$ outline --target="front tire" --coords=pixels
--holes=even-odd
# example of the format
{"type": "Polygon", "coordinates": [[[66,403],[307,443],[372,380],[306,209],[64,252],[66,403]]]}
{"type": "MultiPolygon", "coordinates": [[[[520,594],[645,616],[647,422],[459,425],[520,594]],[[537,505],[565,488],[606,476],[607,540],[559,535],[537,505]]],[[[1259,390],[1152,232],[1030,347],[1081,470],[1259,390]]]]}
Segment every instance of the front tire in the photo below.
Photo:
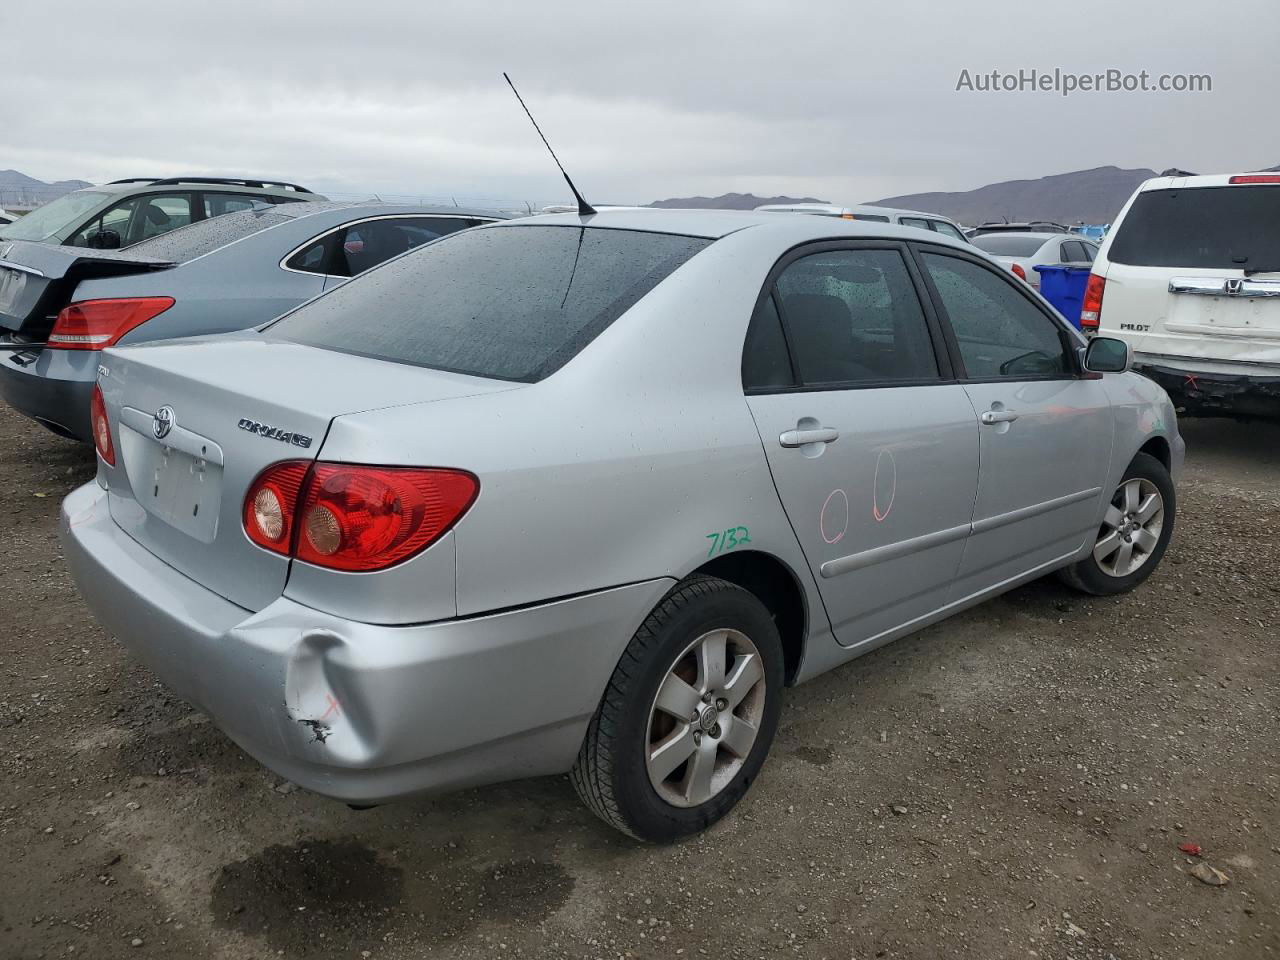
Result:
{"type": "Polygon", "coordinates": [[[1112,595],[1132,590],[1152,574],[1161,561],[1173,533],[1176,510],[1176,495],[1169,472],[1161,462],[1150,455],[1139,453],[1130,464],[1110,501],[1089,556],[1060,572],[1062,579],[1077,590],[1094,595],[1112,595]]]}
{"type": "Polygon", "coordinates": [[[581,799],[605,822],[640,841],[667,842],[702,830],[721,819],[746,793],[764,762],[777,727],[784,676],[781,640],[770,613],[753,594],[727,581],[699,575],[678,583],[635,632],[613,674],[587,733],[570,777],[581,799]]]}

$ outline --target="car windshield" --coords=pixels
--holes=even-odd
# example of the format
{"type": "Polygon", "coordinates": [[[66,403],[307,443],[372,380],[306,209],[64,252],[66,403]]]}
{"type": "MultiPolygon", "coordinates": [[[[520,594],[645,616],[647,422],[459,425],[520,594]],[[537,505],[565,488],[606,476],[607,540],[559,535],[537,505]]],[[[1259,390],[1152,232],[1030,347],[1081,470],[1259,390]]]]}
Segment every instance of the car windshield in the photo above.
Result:
{"type": "Polygon", "coordinates": [[[1046,241],[1042,238],[1030,237],[1023,235],[1006,235],[990,234],[976,237],[972,239],[973,244],[982,250],[995,256],[1028,257],[1033,256],[1046,241]]]}
{"type": "Polygon", "coordinates": [[[452,235],[380,266],[278,320],[267,329],[267,336],[337,351],[483,377],[534,383],[559,369],[661,281],[712,241],[681,235],[563,225],[520,225],[473,230],[452,235]]]}
{"type": "Polygon", "coordinates": [[[111,194],[99,191],[81,190],[72,192],[39,207],[0,230],[0,239],[11,240],[44,241],[73,223],[111,194]]]}
{"type": "Polygon", "coordinates": [[[1280,271],[1280,233],[1275,226],[1280,222],[1280,186],[1251,185],[1152,190],[1139,193],[1115,235],[1107,256],[1113,262],[1139,266],[1238,269],[1249,271],[1280,271]]]}

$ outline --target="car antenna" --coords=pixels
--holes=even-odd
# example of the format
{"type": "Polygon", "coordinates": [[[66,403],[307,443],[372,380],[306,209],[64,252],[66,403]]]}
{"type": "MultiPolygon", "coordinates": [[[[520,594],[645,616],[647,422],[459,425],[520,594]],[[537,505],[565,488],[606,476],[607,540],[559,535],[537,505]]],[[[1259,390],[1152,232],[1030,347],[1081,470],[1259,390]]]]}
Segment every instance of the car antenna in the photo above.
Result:
{"type": "Polygon", "coordinates": [[[584,198],[574,184],[556,155],[507,73],[503,72],[504,78],[510,87],[556,163],[574,196],[577,202],[579,216],[589,216],[598,213],[584,198]]]}

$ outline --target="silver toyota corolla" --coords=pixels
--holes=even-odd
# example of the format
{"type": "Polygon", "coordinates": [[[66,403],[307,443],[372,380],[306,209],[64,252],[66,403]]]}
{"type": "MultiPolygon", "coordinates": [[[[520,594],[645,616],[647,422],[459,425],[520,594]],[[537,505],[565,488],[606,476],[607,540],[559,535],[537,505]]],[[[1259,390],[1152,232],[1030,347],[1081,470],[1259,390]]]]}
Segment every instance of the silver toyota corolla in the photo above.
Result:
{"type": "Polygon", "coordinates": [[[268,767],[311,790],[355,804],[505,779],[570,771],[581,797],[604,820],[638,838],[664,841],[705,828],[731,809],[761,770],[777,724],[784,687],[1053,570],[1095,595],[1130,590],[1154,571],[1171,537],[1183,444],[1166,394],[1128,368],[1126,345],[1101,337],[1087,343],[1030,289],[967,245],[889,225],[747,213],[622,210],[505,222],[454,235],[402,256],[295,310],[261,331],[106,350],[92,407],[99,476],[67,498],[62,515],[67,553],[82,591],[101,620],[163,678],[268,767]]]}

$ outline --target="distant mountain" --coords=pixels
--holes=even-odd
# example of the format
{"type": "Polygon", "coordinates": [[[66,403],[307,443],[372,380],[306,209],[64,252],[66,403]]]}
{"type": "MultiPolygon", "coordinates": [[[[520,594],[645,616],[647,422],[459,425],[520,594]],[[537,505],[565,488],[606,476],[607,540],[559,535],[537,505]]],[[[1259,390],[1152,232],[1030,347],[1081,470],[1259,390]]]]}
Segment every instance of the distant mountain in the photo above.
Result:
{"type": "Polygon", "coordinates": [[[90,186],[89,182],[78,180],[67,180],[51,182],[44,182],[15,170],[0,170],[0,208],[7,208],[17,210],[29,209],[54,199],[74,190],[90,186]]]}
{"type": "Polygon", "coordinates": [[[824,203],[829,202],[812,198],[795,198],[782,196],[772,197],[757,197],[752,194],[728,193],[712,198],[700,196],[659,200],[649,204],[650,207],[665,208],[750,210],[765,204],[824,203]]]}
{"type": "Polygon", "coordinates": [[[1044,177],[1034,180],[1016,180],[990,184],[970,191],[921,193],[887,198],[874,202],[882,205],[915,209],[942,214],[965,224],[975,224],[990,220],[1050,219],[1069,224],[1079,221],[1090,223],[1110,223],[1140,183],[1158,174],[1147,168],[1123,169],[1112,165],[1044,177]]]}

